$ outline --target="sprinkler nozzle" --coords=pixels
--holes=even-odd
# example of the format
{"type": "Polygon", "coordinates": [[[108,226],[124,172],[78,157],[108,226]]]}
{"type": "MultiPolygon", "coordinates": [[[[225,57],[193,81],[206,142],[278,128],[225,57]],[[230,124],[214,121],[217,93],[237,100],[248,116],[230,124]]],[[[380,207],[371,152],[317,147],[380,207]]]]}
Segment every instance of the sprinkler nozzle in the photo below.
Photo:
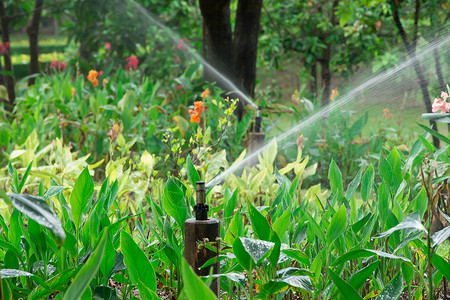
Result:
{"type": "Polygon", "coordinates": [[[195,215],[197,220],[206,220],[208,219],[207,215],[209,208],[207,204],[206,203],[206,197],[205,182],[203,181],[199,181],[197,182],[196,183],[196,204],[194,207],[195,215]]]}
{"type": "Polygon", "coordinates": [[[257,112],[256,110],[255,125],[255,130],[253,131],[257,132],[260,132],[261,130],[261,124],[262,120],[261,111],[261,107],[258,107],[257,112]]]}

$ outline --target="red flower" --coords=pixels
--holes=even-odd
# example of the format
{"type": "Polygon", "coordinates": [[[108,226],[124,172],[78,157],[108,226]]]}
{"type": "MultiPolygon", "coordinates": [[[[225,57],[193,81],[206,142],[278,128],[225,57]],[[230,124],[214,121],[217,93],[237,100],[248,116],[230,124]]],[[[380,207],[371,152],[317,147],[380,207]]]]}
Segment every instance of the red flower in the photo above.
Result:
{"type": "Polygon", "coordinates": [[[138,59],[134,56],[131,56],[127,58],[127,64],[125,66],[125,70],[137,70],[138,63],[139,63],[138,59]]]}
{"type": "Polygon", "coordinates": [[[180,93],[184,94],[185,92],[183,89],[182,91],[183,87],[182,85],[178,85],[178,87],[177,85],[175,89],[178,91],[180,91],[180,93]]]}
{"type": "Polygon", "coordinates": [[[174,63],[176,64],[180,64],[181,62],[181,60],[179,56],[175,56],[174,59],[174,63]]]}
{"type": "Polygon", "coordinates": [[[111,49],[111,44],[109,42],[105,42],[104,46],[105,48],[105,50],[110,51],[111,49]]]}
{"type": "Polygon", "coordinates": [[[6,43],[0,43],[0,51],[2,54],[6,54],[8,53],[10,48],[10,43],[8,42],[4,42],[6,43]]]}
{"type": "Polygon", "coordinates": [[[187,39],[182,39],[184,40],[180,40],[178,43],[177,48],[179,50],[184,50],[188,47],[186,45],[187,39]]]}
{"type": "Polygon", "coordinates": [[[56,60],[52,60],[51,64],[50,65],[50,69],[52,69],[56,71],[64,71],[66,69],[67,65],[68,64],[64,62],[60,62],[56,60]]]}

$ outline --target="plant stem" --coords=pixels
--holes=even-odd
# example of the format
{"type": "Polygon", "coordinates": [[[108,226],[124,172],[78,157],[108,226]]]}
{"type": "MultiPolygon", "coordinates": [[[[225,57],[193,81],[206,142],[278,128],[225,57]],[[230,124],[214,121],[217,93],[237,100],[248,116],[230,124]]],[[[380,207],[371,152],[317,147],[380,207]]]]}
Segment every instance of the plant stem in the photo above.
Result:
{"type": "Polygon", "coordinates": [[[250,300],[253,300],[253,283],[252,270],[250,270],[250,272],[248,274],[248,280],[249,288],[250,300]]]}
{"type": "MultiPolygon", "coordinates": [[[[431,247],[431,222],[432,218],[429,213],[429,223],[427,237],[427,243],[428,261],[427,259],[428,267],[428,299],[433,300],[434,298],[433,291],[433,287],[432,268],[432,255],[433,255],[431,247]]],[[[428,211],[431,212],[431,210],[428,211]]]]}

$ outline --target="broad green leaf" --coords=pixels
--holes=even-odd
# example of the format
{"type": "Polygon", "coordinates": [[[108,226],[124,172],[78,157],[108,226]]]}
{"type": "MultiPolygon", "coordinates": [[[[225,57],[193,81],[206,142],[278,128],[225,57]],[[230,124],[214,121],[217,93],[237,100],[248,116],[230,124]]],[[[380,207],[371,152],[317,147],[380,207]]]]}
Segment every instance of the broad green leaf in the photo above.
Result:
{"type": "Polygon", "coordinates": [[[230,197],[231,192],[227,189],[224,193],[224,202],[225,200],[224,209],[224,218],[225,220],[232,216],[237,203],[238,190],[237,188],[231,196],[230,197]]]}
{"type": "Polygon", "coordinates": [[[377,297],[376,299],[382,300],[387,299],[398,299],[403,291],[403,277],[401,272],[398,272],[396,276],[388,283],[377,297]]]}
{"type": "Polygon", "coordinates": [[[393,192],[397,192],[398,189],[403,180],[401,161],[399,154],[396,148],[394,147],[388,156],[387,159],[388,162],[391,167],[392,173],[392,180],[393,186],[390,187],[393,192]]]}
{"type": "Polygon", "coordinates": [[[263,259],[268,257],[275,244],[271,242],[243,237],[238,237],[235,241],[233,245],[233,251],[238,261],[245,270],[250,271],[252,267],[260,263],[263,259]]]}
{"type": "Polygon", "coordinates": [[[142,250],[134,241],[130,234],[123,230],[120,235],[120,239],[121,251],[124,256],[124,262],[127,267],[129,276],[131,280],[138,288],[140,290],[142,289],[140,281],[148,288],[153,291],[156,291],[156,276],[153,268],[148,258],[142,250]]]}
{"type": "Polygon", "coordinates": [[[183,231],[184,231],[184,223],[187,218],[187,211],[185,201],[185,197],[183,192],[181,189],[175,182],[172,178],[169,178],[166,183],[164,187],[162,201],[166,212],[173,217],[183,231]]]}
{"type": "Polygon", "coordinates": [[[64,230],[58,217],[53,210],[47,203],[43,198],[35,196],[30,195],[16,194],[8,194],[8,195],[16,209],[27,215],[32,219],[41,225],[49,229],[57,238],[60,245],[63,242],[66,236],[64,230]]]}
{"type": "Polygon", "coordinates": [[[211,278],[218,278],[223,277],[228,279],[240,285],[243,287],[245,286],[246,278],[242,273],[238,273],[230,272],[229,273],[221,274],[213,274],[206,277],[211,278]]]}
{"type": "Polygon", "coordinates": [[[375,262],[371,264],[360,270],[351,276],[348,282],[355,290],[357,290],[363,286],[367,279],[371,276],[378,266],[379,265],[379,261],[375,261],[375,262]]]}
{"type": "Polygon", "coordinates": [[[30,277],[34,276],[33,274],[25,271],[13,269],[1,269],[0,272],[0,277],[3,279],[15,277],[22,277],[20,276],[30,277]]]}
{"type": "Polygon", "coordinates": [[[363,299],[352,286],[339,277],[338,275],[331,270],[331,268],[328,268],[328,271],[332,280],[344,298],[344,299],[348,300],[359,299],[363,299]]]}
{"type": "Polygon", "coordinates": [[[310,212],[305,211],[305,215],[309,222],[309,224],[315,235],[324,243],[325,243],[326,239],[325,240],[325,235],[320,227],[314,219],[309,213],[310,212]]]}
{"type": "Polygon", "coordinates": [[[76,228],[80,228],[82,221],[82,215],[84,210],[88,204],[93,194],[94,190],[94,183],[89,173],[88,168],[85,168],[79,176],[76,181],[69,200],[71,207],[71,214],[76,228]]]}
{"type": "Polygon", "coordinates": [[[330,185],[332,193],[338,198],[335,198],[339,201],[342,199],[343,195],[343,185],[342,176],[341,172],[339,168],[336,164],[334,160],[331,161],[328,173],[328,178],[330,181],[330,185]]]}
{"type": "Polygon", "coordinates": [[[105,248],[108,231],[109,230],[105,230],[96,248],[84,265],[78,273],[73,281],[70,285],[65,294],[63,299],[66,300],[78,299],[84,292],[97,273],[101,263],[105,248]]]}
{"type": "Polygon", "coordinates": [[[296,260],[306,266],[309,266],[309,259],[307,255],[303,252],[301,250],[295,249],[284,249],[280,251],[283,253],[287,256],[296,260]]]}
{"type": "Polygon", "coordinates": [[[273,224],[273,229],[280,239],[282,239],[290,224],[291,211],[288,209],[284,211],[284,212],[281,216],[277,218],[273,224]]]}
{"type": "Polygon", "coordinates": [[[367,200],[371,193],[372,189],[373,182],[374,178],[374,170],[372,165],[370,165],[364,174],[362,179],[361,188],[361,196],[364,201],[368,201],[367,200]]]}
{"type": "Polygon", "coordinates": [[[351,199],[354,193],[359,185],[361,181],[362,175],[362,167],[350,183],[347,188],[345,195],[345,198],[349,200],[351,199]]]}
{"type": "Polygon", "coordinates": [[[190,182],[194,188],[195,190],[196,188],[196,182],[200,181],[200,177],[195,167],[192,162],[191,158],[188,154],[187,160],[186,158],[186,163],[187,175],[190,182]]]}
{"type": "Polygon", "coordinates": [[[339,209],[334,215],[328,227],[326,235],[326,238],[328,246],[331,247],[332,243],[343,233],[345,232],[347,225],[347,215],[346,210],[344,205],[342,205],[339,209]]]}
{"type": "Polygon", "coordinates": [[[225,242],[229,244],[229,245],[233,245],[234,242],[236,237],[238,237],[243,236],[244,230],[244,225],[242,219],[242,215],[239,209],[234,215],[228,227],[228,229],[225,234],[225,242]]]}
{"type": "Polygon", "coordinates": [[[60,186],[51,186],[48,190],[44,195],[43,198],[46,199],[50,198],[59,194],[65,189],[66,189],[66,187],[60,186]]]}
{"type": "Polygon", "coordinates": [[[436,254],[433,254],[432,262],[433,266],[441,272],[447,280],[450,280],[450,263],[449,263],[444,259],[440,256],[436,254]]]}
{"type": "Polygon", "coordinates": [[[246,133],[252,119],[252,113],[250,110],[249,112],[245,114],[245,115],[242,119],[238,124],[236,131],[234,141],[236,142],[234,143],[240,144],[243,136],[246,133]]]}
{"type": "Polygon", "coordinates": [[[196,275],[192,269],[188,264],[184,258],[182,260],[182,272],[184,287],[186,294],[188,299],[193,300],[201,299],[208,300],[218,299],[217,298],[208,286],[196,275]]]}

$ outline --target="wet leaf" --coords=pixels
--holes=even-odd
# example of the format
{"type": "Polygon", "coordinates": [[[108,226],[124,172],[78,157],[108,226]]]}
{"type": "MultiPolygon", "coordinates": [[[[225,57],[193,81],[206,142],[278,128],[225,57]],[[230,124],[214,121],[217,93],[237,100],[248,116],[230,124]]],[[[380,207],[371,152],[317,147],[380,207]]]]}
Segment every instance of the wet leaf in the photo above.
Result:
{"type": "Polygon", "coordinates": [[[408,263],[412,262],[407,258],[394,255],[384,252],[376,250],[366,249],[355,249],[357,250],[353,250],[349,251],[336,259],[332,264],[332,266],[340,265],[341,264],[347,261],[359,258],[367,258],[375,255],[391,259],[401,260],[408,263]]]}
{"type": "Polygon", "coordinates": [[[14,277],[18,277],[25,276],[27,277],[34,276],[33,274],[25,271],[13,269],[1,269],[0,272],[0,276],[2,279],[14,277]]]}
{"type": "Polygon", "coordinates": [[[16,194],[10,193],[8,195],[11,200],[14,207],[18,210],[27,215],[39,224],[49,229],[57,238],[59,244],[62,244],[66,236],[60,220],[51,207],[47,203],[43,198],[35,196],[30,195],[16,194]]]}
{"type": "Polygon", "coordinates": [[[235,241],[233,245],[233,251],[242,267],[243,267],[248,271],[250,271],[254,265],[258,264],[265,258],[270,254],[270,252],[275,245],[275,243],[270,242],[266,241],[248,238],[242,237],[238,237],[235,241]]]}
{"type": "Polygon", "coordinates": [[[433,242],[432,247],[434,247],[441,244],[442,243],[450,237],[450,226],[448,226],[443,229],[435,233],[432,237],[433,242]]]}
{"type": "Polygon", "coordinates": [[[379,300],[391,300],[397,299],[399,298],[403,290],[403,277],[401,272],[398,272],[396,276],[388,283],[377,297],[376,299],[379,300]]]}
{"type": "Polygon", "coordinates": [[[405,220],[392,228],[374,237],[374,239],[383,237],[388,236],[394,232],[399,230],[406,229],[414,229],[422,231],[426,233],[427,233],[427,231],[423,225],[419,221],[415,220],[405,220]]]}

